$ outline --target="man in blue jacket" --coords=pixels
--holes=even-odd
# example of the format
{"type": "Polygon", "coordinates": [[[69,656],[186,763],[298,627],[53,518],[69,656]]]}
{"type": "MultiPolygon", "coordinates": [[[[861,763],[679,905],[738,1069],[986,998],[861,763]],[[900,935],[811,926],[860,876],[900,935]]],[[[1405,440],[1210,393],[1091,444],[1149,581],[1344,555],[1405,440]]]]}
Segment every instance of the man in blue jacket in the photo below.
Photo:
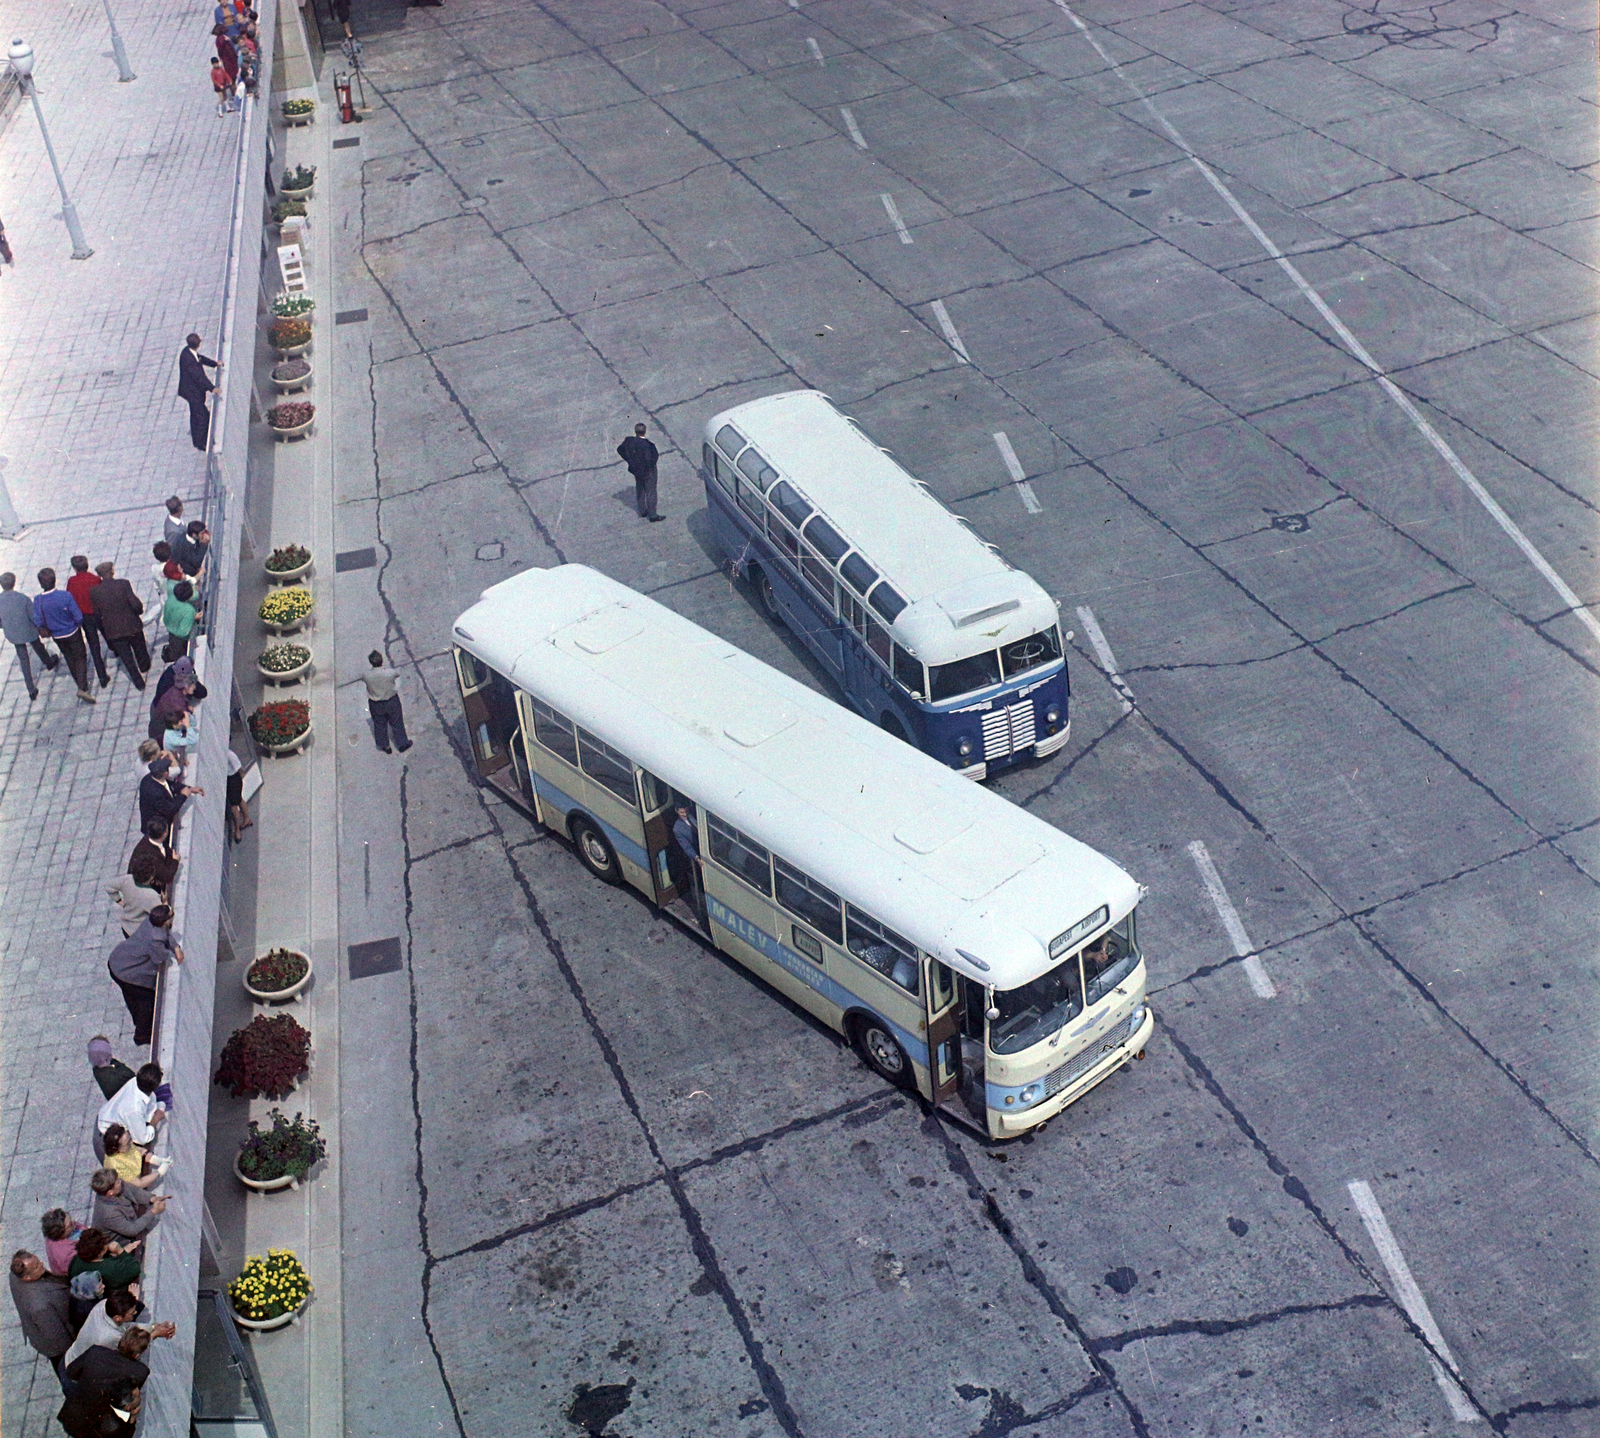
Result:
{"type": "Polygon", "coordinates": [[[48,637],[54,640],[77,684],[79,701],[92,704],[98,702],[88,686],[88,654],[82,631],[82,612],[69,593],[56,589],[56,572],[47,566],[39,571],[37,577],[42,592],[34,598],[32,608],[34,622],[41,638],[48,637]]]}

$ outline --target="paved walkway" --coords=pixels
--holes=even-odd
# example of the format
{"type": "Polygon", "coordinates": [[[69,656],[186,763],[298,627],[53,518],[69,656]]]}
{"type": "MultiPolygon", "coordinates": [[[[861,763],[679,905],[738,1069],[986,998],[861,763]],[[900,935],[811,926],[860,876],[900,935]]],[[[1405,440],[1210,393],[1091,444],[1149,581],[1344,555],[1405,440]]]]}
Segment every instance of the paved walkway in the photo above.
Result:
{"type": "MultiPolygon", "coordinates": [[[[5,34],[30,40],[46,119],[94,256],[74,263],[32,107],[15,110],[0,137],[0,194],[17,264],[0,277],[0,469],[27,528],[18,541],[0,543],[0,568],[16,571],[31,592],[36,569],[51,564],[65,577],[72,552],[112,561],[143,593],[148,590],[149,546],[159,535],[164,495],[201,493],[204,463],[188,441],[186,408],[175,398],[177,350],[189,328],[216,338],[239,119],[218,119],[205,75],[210,6],[205,0],[159,0],[118,13],[137,81],[119,85],[101,8],[45,7],[8,0],[0,8],[5,34]]],[[[103,885],[122,870],[136,838],[137,743],[144,737],[145,701],[118,671],[94,707],[78,703],[63,665],[30,705],[9,645],[0,666],[0,843],[5,854],[0,941],[0,1249],[40,1248],[39,1214],[57,1204],[88,1217],[89,1132],[97,1103],[84,1060],[84,1041],[98,1030],[111,1036],[121,1057],[137,1061],[126,1013],[103,968],[117,938],[103,885]]],[[[0,1392],[7,1438],[59,1431],[50,1419],[61,1399],[53,1374],[22,1342],[8,1302],[0,1329],[0,1392]]],[[[165,1186],[179,1202],[198,1205],[200,1176],[178,1167],[165,1186]]],[[[174,1126],[205,1118],[205,1094],[181,1092],[174,1126]]]]}

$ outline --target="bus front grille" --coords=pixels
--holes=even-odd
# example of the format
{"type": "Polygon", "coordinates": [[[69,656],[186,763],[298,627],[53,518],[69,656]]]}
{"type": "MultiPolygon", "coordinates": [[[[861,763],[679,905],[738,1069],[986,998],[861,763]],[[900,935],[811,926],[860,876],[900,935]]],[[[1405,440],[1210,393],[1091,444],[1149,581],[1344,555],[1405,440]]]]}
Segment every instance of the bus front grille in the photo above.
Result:
{"type": "Polygon", "coordinates": [[[1111,1051],[1128,1040],[1134,1030],[1135,1012],[1130,1012],[1126,1019],[1101,1036],[1096,1042],[1047,1075],[1044,1084],[1044,1096],[1049,1097],[1059,1093],[1108,1056],[1111,1051]]]}
{"type": "Polygon", "coordinates": [[[1036,740],[1034,705],[1030,699],[1008,707],[993,710],[984,716],[982,723],[985,761],[991,761],[1032,746],[1036,740]]]}

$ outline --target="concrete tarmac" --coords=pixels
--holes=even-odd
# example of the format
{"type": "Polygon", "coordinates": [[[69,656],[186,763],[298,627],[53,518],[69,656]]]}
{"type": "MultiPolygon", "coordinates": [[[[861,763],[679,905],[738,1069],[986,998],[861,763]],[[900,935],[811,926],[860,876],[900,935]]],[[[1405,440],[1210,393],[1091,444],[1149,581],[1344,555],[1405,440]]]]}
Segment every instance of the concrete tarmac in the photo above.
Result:
{"type": "MultiPolygon", "coordinates": [[[[403,968],[348,984],[341,999],[346,1433],[674,1435],[1424,1434],[1480,1423],[1519,1438],[1600,1433],[1594,1256],[1600,800],[1592,757],[1600,652],[1596,621],[1594,13],[1561,3],[1385,9],[1299,0],[1249,5],[989,0],[975,4],[455,0],[366,39],[371,114],[330,162],[337,309],[369,316],[335,331],[337,549],[376,548],[376,567],[339,576],[339,653],[390,643],[417,747],[401,762],[353,746],[341,760],[342,940],[400,939],[403,968]],[[1140,921],[1159,1025],[1146,1057],[1026,1140],[991,1146],[885,1088],[840,1041],[645,902],[591,881],[566,844],[474,784],[449,647],[450,621],[487,586],[526,566],[588,562],[825,692],[827,680],[726,573],[696,474],[704,420],[742,398],[820,387],[1059,601],[1072,641],[1073,739],[1058,756],[999,779],[1004,795],[1114,857],[1149,888],[1140,921]],[[614,445],[642,418],[661,447],[661,526],[640,523],[614,445]]],[[[359,741],[359,694],[339,721],[359,741]]]]}

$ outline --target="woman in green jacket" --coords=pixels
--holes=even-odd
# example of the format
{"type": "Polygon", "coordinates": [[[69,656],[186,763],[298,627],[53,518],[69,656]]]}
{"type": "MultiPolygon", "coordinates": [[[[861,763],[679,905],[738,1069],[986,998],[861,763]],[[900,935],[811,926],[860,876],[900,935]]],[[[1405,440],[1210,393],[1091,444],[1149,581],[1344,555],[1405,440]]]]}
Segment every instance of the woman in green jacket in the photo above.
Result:
{"type": "Polygon", "coordinates": [[[84,1272],[97,1272],[108,1292],[124,1289],[139,1279],[142,1267],[137,1256],[124,1250],[121,1244],[112,1241],[98,1228],[85,1228],[78,1236],[75,1255],[71,1261],[68,1272],[69,1280],[84,1272]]]}

